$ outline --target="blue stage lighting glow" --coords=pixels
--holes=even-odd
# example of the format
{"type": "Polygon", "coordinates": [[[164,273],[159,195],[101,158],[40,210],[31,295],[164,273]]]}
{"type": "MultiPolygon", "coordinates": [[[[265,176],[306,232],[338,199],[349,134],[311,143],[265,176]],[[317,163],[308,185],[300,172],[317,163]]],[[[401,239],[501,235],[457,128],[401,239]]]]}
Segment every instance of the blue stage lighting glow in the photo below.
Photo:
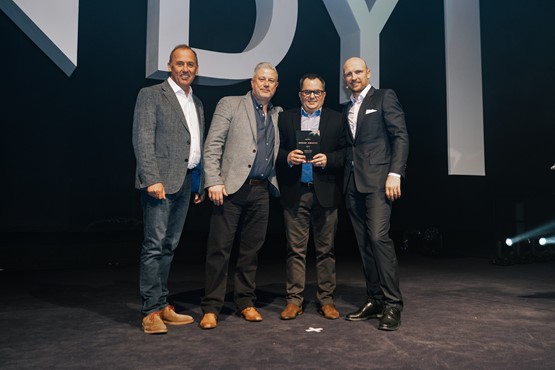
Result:
{"type": "MultiPolygon", "coordinates": [[[[551,234],[555,229],[555,220],[553,220],[536,228],[518,235],[507,238],[505,242],[507,246],[511,246],[522,241],[529,239],[534,239],[542,235],[551,234]]],[[[546,244],[551,244],[550,241],[551,237],[546,238],[546,244]]]]}
{"type": "Polygon", "coordinates": [[[543,246],[547,245],[551,245],[555,244],[555,235],[551,235],[553,236],[543,237],[538,240],[539,245],[543,246]]]}

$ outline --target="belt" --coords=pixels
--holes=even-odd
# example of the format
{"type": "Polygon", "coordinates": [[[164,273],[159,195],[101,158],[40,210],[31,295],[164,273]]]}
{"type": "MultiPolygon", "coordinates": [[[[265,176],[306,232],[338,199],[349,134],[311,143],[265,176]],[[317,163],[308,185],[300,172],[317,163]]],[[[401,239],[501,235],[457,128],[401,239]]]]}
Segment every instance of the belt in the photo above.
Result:
{"type": "Polygon", "coordinates": [[[267,183],[267,180],[265,179],[248,178],[245,183],[245,184],[250,185],[256,186],[257,185],[263,185],[267,183]]]}
{"type": "Polygon", "coordinates": [[[304,182],[300,182],[300,184],[301,186],[306,188],[310,190],[314,189],[314,183],[310,182],[306,183],[304,182]]]}

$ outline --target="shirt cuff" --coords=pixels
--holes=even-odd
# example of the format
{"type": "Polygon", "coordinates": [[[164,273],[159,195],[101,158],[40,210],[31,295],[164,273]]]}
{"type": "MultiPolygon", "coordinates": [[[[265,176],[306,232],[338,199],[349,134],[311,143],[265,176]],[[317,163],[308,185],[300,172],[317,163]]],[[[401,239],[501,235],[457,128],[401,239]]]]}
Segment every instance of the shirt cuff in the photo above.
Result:
{"type": "Polygon", "coordinates": [[[402,175],[395,173],[392,172],[388,173],[388,176],[392,176],[400,178],[401,176],[402,175]]]}

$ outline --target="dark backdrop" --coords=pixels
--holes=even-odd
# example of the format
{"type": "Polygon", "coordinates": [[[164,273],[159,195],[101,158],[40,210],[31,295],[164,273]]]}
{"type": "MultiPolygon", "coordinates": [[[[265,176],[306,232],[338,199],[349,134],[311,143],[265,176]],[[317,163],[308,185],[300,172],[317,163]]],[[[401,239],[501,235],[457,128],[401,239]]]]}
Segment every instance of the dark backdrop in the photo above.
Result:
{"type": "MultiPolygon", "coordinates": [[[[515,208],[523,208],[526,228],[532,228],[554,217],[555,172],[548,169],[555,162],[553,92],[555,80],[555,2],[548,0],[528,0],[525,5],[520,0],[482,0],[480,4],[486,163],[486,177],[447,176],[447,145],[443,0],[400,0],[381,34],[381,87],[395,88],[404,107],[411,141],[411,150],[402,200],[395,204],[392,230],[415,231],[434,225],[446,233],[490,241],[515,232],[515,208]]],[[[80,5],[78,67],[69,78],[4,14],[0,11],[2,94],[0,118],[2,125],[0,144],[2,183],[1,230],[2,234],[51,232],[66,233],[140,229],[141,214],[137,191],[133,189],[135,164],[131,143],[132,116],[137,92],[142,87],[160,82],[145,78],[147,1],[81,0],[80,5]]],[[[278,66],[280,85],[273,102],[286,108],[298,106],[298,79],[305,72],[317,72],[327,80],[327,106],[340,110],[338,99],[339,37],[323,3],[318,0],[301,0],[299,4],[298,28],[290,51],[278,66]]],[[[254,25],[255,1],[192,0],[190,44],[194,47],[229,52],[240,52],[247,45],[254,25]],[[229,14],[244,14],[239,21],[229,14]]],[[[247,82],[221,87],[194,86],[194,91],[204,102],[208,124],[218,99],[226,95],[243,95],[251,86],[247,82]]],[[[192,208],[186,232],[207,231],[208,203],[192,208]]],[[[282,225],[278,203],[273,201],[270,233],[281,233],[282,225]]],[[[340,230],[349,229],[343,215],[340,230]]]]}

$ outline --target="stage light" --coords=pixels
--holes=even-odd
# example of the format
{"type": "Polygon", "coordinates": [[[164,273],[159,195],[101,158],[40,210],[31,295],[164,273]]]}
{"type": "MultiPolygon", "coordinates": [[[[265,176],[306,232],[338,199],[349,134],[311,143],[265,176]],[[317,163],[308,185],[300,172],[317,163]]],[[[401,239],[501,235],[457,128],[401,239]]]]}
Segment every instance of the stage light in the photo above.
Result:
{"type": "Polygon", "coordinates": [[[555,257],[555,250],[552,245],[555,245],[555,235],[530,238],[523,234],[505,239],[504,243],[500,240],[497,241],[497,255],[492,261],[493,264],[505,266],[522,263],[543,262],[553,260],[555,257]]]}
{"type": "MultiPolygon", "coordinates": [[[[555,229],[555,219],[549,222],[533,229],[506,239],[505,243],[507,246],[511,246],[520,243],[529,239],[534,239],[544,235],[552,233],[555,229]]],[[[549,239],[545,241],[549,244],[549,239]]]]}
{"type": "Polygon", "coordinates": [[[553,236],[545,237],[541,237],[538,242],[540,246],[543,246],[555,244],[555,235],[553,236]]]}

